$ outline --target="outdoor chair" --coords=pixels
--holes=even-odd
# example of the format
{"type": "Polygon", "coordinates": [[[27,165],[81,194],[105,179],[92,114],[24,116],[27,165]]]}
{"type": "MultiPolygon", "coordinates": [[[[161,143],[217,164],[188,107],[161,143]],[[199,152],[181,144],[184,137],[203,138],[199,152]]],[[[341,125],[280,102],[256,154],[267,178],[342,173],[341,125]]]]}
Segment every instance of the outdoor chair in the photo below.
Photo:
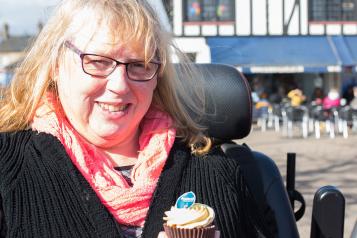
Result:
{"type": "Polygon", "coordinates": [[[313,133],[315,130],[314,126],[315,122],[315,117],[314,112],[315,114],[315,108],[320,106],[321,105],[314,103],[316,102],[313,102],[307,105],[309,119],[308,120],[308,131],[309,133],[313,133]]]}
{"type": "Polygon", "coordinates": [[[348,138],[348,135],[349,127],[351,127],[353,132],[357,127],[357,110],[353,109],[352,108],[348,106],[343,106],[345,107],[340,108],[339,113],[339,118],[338,122],[339,126],[339,131],[343,133],[342,134],[344,138],[348,138]]]}
{"type": "Polygon", "coordinates": [[[266,106],[261,107],[258,109],[256,109],[257,113],[257,124],[261,129],[261,131],[265,131],[269,128],[275,128],[275,131],[279,131],[279,125],[276,124],[276,115],[272,114],[274,113],[273,110],[272,106],[268,105],[266,106]]]}
{"type": "Polygon", "coordinates": [[[257,109],[256,108],[257,112],[257,124],[261,129],[261,131],[266,131],[268,125],[267,125],[269,118],[269,106],[264,106],[257,109]]]}
{"type": "Polygon", "coordinates": [[[335,114],[333,109],[324,109],[321,105],[317,105],[311,108],[310,116],[311,114],[310,119],[314,126],[315,136],[318,140],[321,136],[321,127],[325,127],[325,131],[328,135],[329,133],[330,138],[334,138],[335,136],[335,114]]]}
{"type": "Polygon", "coordinates": [[[288,106],[289,107],[284,107],[282,112],[283,118],[284,124],[283,122],[285,135],[286,135],[290,138],[294,136],[294,132],[297,127],[299,129],[299,133],[302,134],[303,139],[308,137],[308,111],[306,107],[304,106],[300,106],[296,107],[288,106]]]}
{"type": "MultiPolygon", "coordinates": [[[[223,150],[227,155],[234,158],[243,165],[246,161],[238,156],[234,157],[241,146],[233,140],[243,139],[250,134],[252,119],[252,107],[251,92],[247,81],[241,73],[235,68],[231,66],[215,64],[197,64],[205,79],[205,90],[209,96],[207,97],[206,108],[208,114],[202,121],[207,128],[207,134],[220,143],[223,150]]],[[[286,188],[278,168],[272,159],[260,152],[254,151],[253,147],[253,158],[257,166],[255,168],[260,176],[256,177],[251,189],[253,193],[260,193],[264,195],[265,202],[272,210],[277,223],[278,235],[279,238],[292,238],[299,237],[296,222],[304,215],[304,200],[301,194],[295,190],[295,153],[291,153],[287,154],[288,160],[286,178],[286,188]],[[300,202],[300,209],[294,209],[294,202],[300,202]]],[[[340,194],[335,188],[330,188],[324,190],[317,195],[316,203],[314,203],[315,211],[312,218],[312,228],[311,238],[330,237],[339,238],[343,238],[343,229],[341,234],[337,236],[322,236],[326,233],[328,235],[331,228],[340,227],[343,222],[340,217],[326,216],[326,211],[330,210],[344,212],[344,206],[333,203],[325,202],[323,198],[328,194],[340,194]],[[321,211],[320,207],[325,208],[321,211]]],[[[335,229],[334,234],[339,233],[341,229],[335,229]]],[[[338,204],[342,204],[343,196],[340,199],[338,204]]]]}
{"type": "Polygon", "coordinates": [[[273,104],[272,107],[273,120],[274,126],[275,131],[278,132],[280,131],[280,123],[283,119],[282,110],[283,104],[273,104]]]}

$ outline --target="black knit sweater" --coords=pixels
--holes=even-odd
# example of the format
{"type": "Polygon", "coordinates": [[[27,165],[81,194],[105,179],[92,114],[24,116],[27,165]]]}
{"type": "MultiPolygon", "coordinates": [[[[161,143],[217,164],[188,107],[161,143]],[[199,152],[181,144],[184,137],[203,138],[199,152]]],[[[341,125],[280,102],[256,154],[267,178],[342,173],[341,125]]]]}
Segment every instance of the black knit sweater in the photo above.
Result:
{"type": "MultiPolygon", "coordinates": [[[[120,226],[100,201],[90,186],[71,161],[61,143],[54,137],[48,134],[29,131],[23,131],[15,133],[0,133],[0,193],[2,200],[0,215],[0,234],[10,237],[121,237],[120,226]]],[[[181,143],[175,142],[161,175],[147,215],[143,232],[143,238],[156,238],[158,232],[162,230],[164,211],[169,210],[179,195],[188,191],[193,191],[197,197],[197,202],[208,204],[213,207],[216,213],[215,222],[223,238],[232,237],[269,237],[268,220],[257,211],[254,202],[246,188],[237,163],[234,159],[226,158],[220,149],[214,148],[210,154],[202,157],[191,156],[189,149],[181,143]]]]}

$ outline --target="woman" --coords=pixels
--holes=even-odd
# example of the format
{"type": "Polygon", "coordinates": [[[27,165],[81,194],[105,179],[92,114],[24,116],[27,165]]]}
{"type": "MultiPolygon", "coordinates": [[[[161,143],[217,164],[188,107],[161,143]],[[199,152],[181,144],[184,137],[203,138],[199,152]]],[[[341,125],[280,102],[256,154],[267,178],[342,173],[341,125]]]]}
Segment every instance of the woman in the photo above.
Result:
{"type": "Polygon", "coordinates": [[[186,63],[176,72],[170,60],[171,41],[169,36],[162,29],[152,8],[144,0],[69,0],[61,3],[40,34],[16,74],[1,106],[0,116],[0,192],[2,199],[2,209],[1,234],[11,237],[156,237],[162,230],[164,211],[169,210],[179,195],[188,191],[195,191],[198,201],[212,206],[216,212],[216,224],[221,233],[221,237],[253,237],[270,233],[265,224],[265,217],[250,213],[245,209],[252,201],[240,175],[238,163],[229,159],[205,137],[203,128],[192,119],[185,108],[198,115],[202,114],[202,93],[197,80],[193,81],[193,72],[186,63]]]}
{"type": "Polygon", "coordinates": [[[291,106],[296,107],[300,106],[305,100],[306,98],[302,91],[300,89],[296,88],[290,91],[289,92],[287,96],[290,100],[290,102],[291,106]]]}
{"type": "Polygon", "coordinates": [[[339,93],[337,89],[333,88],[331,89],[330,89],[326,97],[325,96],[322,103],[323,107],[323,108],[328,110],[330,109],[339,107],[341,105],[341,101],[339,93]]]}

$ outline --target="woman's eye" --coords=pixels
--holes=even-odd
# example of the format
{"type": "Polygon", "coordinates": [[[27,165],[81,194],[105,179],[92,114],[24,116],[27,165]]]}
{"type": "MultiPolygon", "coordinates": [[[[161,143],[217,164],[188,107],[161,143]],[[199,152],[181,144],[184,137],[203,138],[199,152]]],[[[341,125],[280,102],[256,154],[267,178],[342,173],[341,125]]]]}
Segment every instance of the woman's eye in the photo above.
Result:
{"type": "Polygon", "coordinates": [[[109,61],[101,60],[92,60],[94,61],[90,61],[89,64],[90,64],[97,67],[108,67],[112,65],[113,64],[109,61]]]}
{"type": "Polygon", "coordinates": [[[113,63],[113,61],[107,58],[101,57],[103,56],[89,55],[85,55],[87,56],[83,58],[83,62],[86,67],[101,69],[105,68],[112,67],[113,63]]]}
{"type": "Polygon", "coordinates": [[[145,63],[143,62],[133,62],[135,63],[131,63],[130,66],[130,67],[137,68],[145,68],[145,63]]]}

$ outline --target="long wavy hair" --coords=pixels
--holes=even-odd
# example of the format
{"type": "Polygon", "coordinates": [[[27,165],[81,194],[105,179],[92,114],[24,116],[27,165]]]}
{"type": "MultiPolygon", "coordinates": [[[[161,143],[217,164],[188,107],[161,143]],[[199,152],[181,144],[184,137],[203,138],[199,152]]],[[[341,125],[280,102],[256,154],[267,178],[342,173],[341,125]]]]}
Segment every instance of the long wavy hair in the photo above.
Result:
{"type": "Polygon", "coordinates": [[[36,110],[43,100],[47,92],[56,92],[55,72],[56,66],[63,57],[65,49],[64,44],[66,40],[76,36],[83,26],[90,24],[93,32],[87,33],[94,35],[96,28],[103,24],[108,25],[113,35],[123,42],[141,42],[145,60],[147,62],[155,57],[160,59],[162,64],[160,70],[158,84],[155,90],[152,103],[169,113],[174,120],[177,131],[177,135],[189,145],[202,145],[193,147],[198,154],[209,149],[210,141],[203,133],[204,128],[199,124],[197,118],[204,113],[204,93],[200,76],[183,54],[174,46],[171,35],[164,30],[155,12],[149,4],[144,0],[64,0],[56,7],[53,14],[28,50],[25,58],[21,64],[16,70],[10,86],[6,90],[0,106],[0,131],[5,132],[22,130],[29,127],[36,110]],[[175,67],[171,60],[174,53],[180,60],[180,67],[175,67]]]}

